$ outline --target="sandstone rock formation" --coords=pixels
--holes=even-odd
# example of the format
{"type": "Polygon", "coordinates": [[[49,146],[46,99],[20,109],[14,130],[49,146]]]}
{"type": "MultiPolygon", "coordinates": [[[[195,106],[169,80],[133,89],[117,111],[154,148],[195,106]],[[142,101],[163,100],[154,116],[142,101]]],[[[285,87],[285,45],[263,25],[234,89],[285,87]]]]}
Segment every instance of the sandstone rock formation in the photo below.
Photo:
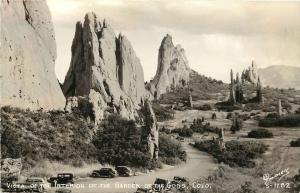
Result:
{"type": "Polygon", "coordinates": [[[95,123],[104,117],[104,111],[109,111],[119,113],[123,118],[134,119],[137,115],[136,109],[144,102],[145,94],[143,70],[139,60],[134,51],[130,43],[125,36],[120,34],[117,38],[114,31],[104,19],[102,24],[94,13],[88,13],[85,17],[84,23],[78,22],[77,21],[75,35],[72,46],[72,56],[71,63],[62,88],[66,97],[78,96],[87,97],[93,108],[95,115],[95,123]]]}
{"type": "Polygon", "coordinates": [[[249,65],[249,68],[243,71],[242,74],[241,78],[243,83],[245,82],[249,82],[253,84],[257,84],[258,76],[258,71],[255,63],[254,62],[253,60],[250,67],[249,65]]]}
{"type": "Polygon", "coordinates": [[[237,103],[246,103],[250,101],[253,102],[261,103],[265,102],[263,100],[262,86],[260,81],[260,77],[258,75],[256,82],[257,82],[256,85],[252,85],[252,82],[251,83],[252,87],[256,86],[256,93],[253,92],[251,93],[248,92],[251,91],[246,85],[247,82],[244,81],[240,82],[239,74],[237,72],[236,77],[236,79],[233,78],[233,71],[231,70],[230,74],[231,80],[229,88],[229,96],[228,103],[229,101],[231,105],[235,105],[237,103]]]}
{"type": "Polygon", "coordinates": [[[185,55],[184,49],[180,45],[174,46],[172,41],[172,37],[168,34],[167,34],[162,41],[160,48],[159,47],[158,64],[156,74],[154,78],[150,83],[149,87],[150,91],[155,98],[159,98],[161,94],[168,92],[177,87],[182,87],[187,85],[189,80],[190,69],[188,63],[188,61],[185,55]]]}
{"type": "Polygon", "coordinates": [[[144,130],[146,131],[147,140],[150,154],[151,154],[152,158],[156,159],[158,158],[158,154],[159,148],[158,150],[159,136],[159,127],[158,129],[156,118],[150,102],[148,101],[150,100],[146,100],[144,109],[145,119],[145,126],[144,130]]]}
{"type": "Polygon", "coordinates": [[[0,49],[1,69],[0,73],[1,95],[1,105],[9,105],[17,107],[35,109],[43,108],[44,109],[52,109],[63,108],[65,104],[65,100],[54,71],[54,66],[56,58],[56,44],[54,34],[53,26],[50,13],[45,0],[33,1],[25,0],[21,1],[11,0],[6,1],[2,0],[0,8],[1,18],[1,45],[0,49]]]}

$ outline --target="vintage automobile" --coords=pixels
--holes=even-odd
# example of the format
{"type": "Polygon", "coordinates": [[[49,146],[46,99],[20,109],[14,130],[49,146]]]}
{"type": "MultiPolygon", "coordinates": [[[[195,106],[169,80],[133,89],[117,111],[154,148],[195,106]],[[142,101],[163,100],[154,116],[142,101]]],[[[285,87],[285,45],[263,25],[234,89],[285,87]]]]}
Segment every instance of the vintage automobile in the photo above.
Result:
{"type": "Polygon", "coordinates": [[[47,180],[50,184],[52,187],[59,186],[66,186],[72,184],[74,184],[74,179],[73,179],[74,177],[72,173],[60,173],[56,175],[58,176],[56,177],[52,177],[47,180]]]}
{"type": "Polygon", "coordinates": [[[21,182],[17,183],[11,185],[7,191],[12,192],[10,191],[17,192],[38,192],[40,193],[45,192],[45,191],[48,186],[46,182],[41,178],[34,177],[30,177],[25,180],[25,182],[21,182]]]}
{"type": "Polygon", "coordinates": [[[184,142],[186,140],[182,137],[178,136],[177,138],[176,136],[176,140],[181,141],[179,142],[184,142]]]}
{"type": "Polygon", "coordinates": [[[68,189],[62,188],[58,189],[54,192],[57,193],[72,193],[72,191],[68,189]]]}
{"type": "Polygon", "coordinates": [[[91,175],[91,177],[109,178],[113,178],[117,176],[117,172],[115,171],[111,168],[102,168],[99,170],[94,170],[91,175]]]}
{"type": "Polygon", "coordinates": [[[185,177],[175,176],[174,175],[174,179],[170,182],[172,188],[174,188],[178,190],[184,191],[189,185],[189,179],[185,177]]]}
{"type": "Polygon", "coordinates": [[[167,180],[159,178],[156,178],[156,179],[152,187],[152,188],[154,191],[155,192],[163,193],[165,192],[169,192],[170,188],[170,182],[167,180]]]}
{"type": "Polygon", "coordinates": [[[115,169],[117,172],[119,176],[121,176],[128,177],[133,176],[133,172],[132,171],[129,167],[125,166],[116,166],[115,169]]]}

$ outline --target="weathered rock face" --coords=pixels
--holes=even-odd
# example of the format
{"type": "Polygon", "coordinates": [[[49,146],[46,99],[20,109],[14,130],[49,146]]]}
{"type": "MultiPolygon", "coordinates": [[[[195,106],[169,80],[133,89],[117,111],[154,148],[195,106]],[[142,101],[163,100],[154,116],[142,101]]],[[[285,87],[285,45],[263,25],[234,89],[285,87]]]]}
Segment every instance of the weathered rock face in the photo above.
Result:
{"type": "Polygon", "coordinates": [[[54,67],[56,56],[56,46],[52,21],[50,13],[45,0],[33,1],[23,0],[25,1],[6,1],[2,0],[0,8],[1,18],[1,45],[0,49],[1,69],[0,73],[1,89],[1,105],[9,105],[17,107],[35,109],[41,108],[48,109],[52,109],[63,108],[65,104],[65,100],[54,71],[54,67]]]}
{"type": "Polygon", "coordinates": [[[83,26],[79,21],[76,25],[76,31],[72,46],[72,57],[70,66],[63,85],[63,91],[66,97],[77,96],[83,96],[88,97],[100,118],[105,114],[102,112],[109,109],[120,114],[125,118],[134,119],[137,115],[136,109],[139,108],[139,104],[143,103],[145,94],[143,70],[139,60],[136,55],[129,41],[122,34],[117,38],[113,30],[106,21],[101,24],[94,13],[87,13],[85,18],[83,26]],[[93,92],[93,99],[91,99],[91,92],[93,92]]]}
{"type": "Polygon", "coordinates": [[[190,69],[188,63],[188,61],[185,55],[184,49],[180,45],[174,46],[172,41],[172,37],[170,35],[166,35],[162,41],[160,48],[159,47],[158,65],[156,74],[154,78],[150,83],[150,91],[155,98],[159,98],[161,94],[165,93],[177,87],[186,86],[189,80],[190,69]]]}
{"type": "Polygon", "coordinates": [[[242,74],[241,78],[243,83],[245,82],[249,82],[253,84],[257,84],[258,76],[258,71],[255,63],[254,62],[253,60],[251,66],[249,66],[249,68],[243,71],[242,74]]]}
{"type": "Polygon", "coordinates": [[[150,102],[148,101],[150,100],[146,100],[145,105],[145,126],[147,138],[148,145],[150,154],[151,154],[152,158],[156,159],[158,158],[158,154],[159,148],[158,150],[159,140],[159,130],[157,124],[156,118],[150,102]]]}

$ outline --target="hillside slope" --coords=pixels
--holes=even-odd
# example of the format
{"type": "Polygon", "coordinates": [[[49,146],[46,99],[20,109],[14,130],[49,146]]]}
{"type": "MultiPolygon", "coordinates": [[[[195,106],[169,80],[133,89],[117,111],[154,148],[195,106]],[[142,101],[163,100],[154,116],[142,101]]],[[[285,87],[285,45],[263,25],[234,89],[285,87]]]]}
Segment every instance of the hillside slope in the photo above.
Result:
{"type": "Polygon", "coordinates": [[[266,68],[260,69],[258,71],[261,78],[261,80],[264,86],[267,86],[279,88],[291,88],[300,89],[300,67],[298,67],[278,65],[279,66],[270,66],[266,68]]]}

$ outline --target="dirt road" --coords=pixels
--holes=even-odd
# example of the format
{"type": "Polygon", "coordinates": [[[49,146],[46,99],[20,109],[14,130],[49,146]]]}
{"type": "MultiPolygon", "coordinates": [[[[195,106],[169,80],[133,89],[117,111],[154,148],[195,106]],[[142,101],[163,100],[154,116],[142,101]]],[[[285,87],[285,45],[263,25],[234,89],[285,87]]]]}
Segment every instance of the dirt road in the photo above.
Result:
{"type": "MultiPolygon", "coordinates": [[[[94,178],[89,178],[80,180],[76,182],[75,186],[78,186],[72,188],[72,193],[124,193],[135,192],[138,186],[144,186],[148,184],[152,184],[156,178],[161,178],[171,180],[175,176],[183,176],[188,178],[192,180],[200,177],[201,176],[207,176],[211,170],[215,169],[218,166],[214,162],[213,158],[207,154],[203,152],[201,152],[185,143],[184,148],[186,149],[188,156],[187,162],[178,166],[151,172],[147,174],[142,174],[138,176],[128,177],[117,177],[112,179],[94,178]]],[[[55,192],[55,189],[53,189],[48,192],[55,192]]]]}

